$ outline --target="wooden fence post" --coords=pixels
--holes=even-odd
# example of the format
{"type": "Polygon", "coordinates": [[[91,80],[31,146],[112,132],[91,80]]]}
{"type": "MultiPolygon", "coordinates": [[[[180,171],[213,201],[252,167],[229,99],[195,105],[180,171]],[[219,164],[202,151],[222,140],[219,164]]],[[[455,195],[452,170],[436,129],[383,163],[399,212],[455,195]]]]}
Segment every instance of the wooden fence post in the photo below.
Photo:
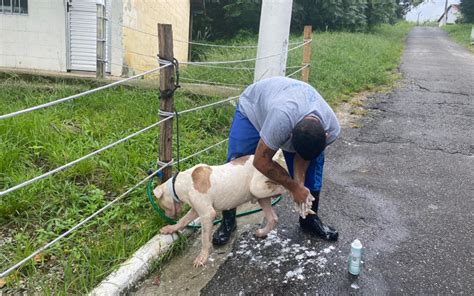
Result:
{"type": "MultiPolygon", "coordinates": [[[[174,107],[173,91],[174,89],[174,67],[171,66],[160,69],[160,110],[167,112],[174,112],[174,107]]],[[[173,40],[172,25],[168,24],[158,24],[158,38],[159,56],[165,60],[172,61],[174,57],[173,50],[173,40]]],[[[161,125],[160,134],[159,160],[164,163],[169,163],[172,159],[172,143],[173,121],[172,119],[166,121],[161,125]]],[[[163,169],[163,182],[172,176],[172,167],[170,166],[163,169]]],[[[161,115],[162,119],[168,116],[161,115]]]]}
{"type": "MultiPolygon", "coordinates": [[[[302,66],[305,67],[302,71],[301,80],[305,82],[309,81],[310,66],[311,58],[311,48],[312,42],[309,42],[303,46],[303,59],[302,66]]],[[[304,42],[306,42],[312,39],[312,26],[309,25],[304,27],[304,42]]]]}
{"type": "Polygon", "coordinates": [[[97,29],[96,54],[97,59],[96,64],[96,78],[105,79],[105,68],[106,48],[105,44],[106,40],[106,17],[105,0],[97,0],[96,4],[97,10],[97,29]]]}

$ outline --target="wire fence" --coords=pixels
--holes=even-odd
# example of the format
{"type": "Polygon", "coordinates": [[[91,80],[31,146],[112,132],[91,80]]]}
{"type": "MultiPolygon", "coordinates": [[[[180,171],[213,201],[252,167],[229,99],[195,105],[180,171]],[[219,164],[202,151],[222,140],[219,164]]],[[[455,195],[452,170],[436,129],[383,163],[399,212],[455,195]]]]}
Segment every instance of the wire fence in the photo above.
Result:
{"type": "Polygon", "coordinates": [[[263,56],[254,58],[242,59],[238,60],[222,61],[212,61],[194,62],[190,61],[186,62],[182,62],[179,64],[192,65],[198,65],[203,66],[212,65],[233,64],[243,63],[246,62],[251,62],[266,59],[278,56],[280,56],[283,54],[293,51],[306,45],[312,42],[312,39],[309,39],[298,45],[282,51],[277,53],[263,56]]]}
{"type": "MultiPolygon", "coordinates": [[[[164,169],[177,164],[177,161],[172,161],[165,164],[137,183],[103,207],[84,219],[68,230],[34,251],[29,255],[13,265],[1,273],[0,274],[0,278],[4,278],[17,269],[25,264],[30,260],[40,253],[45,251],[54,245],[58,242],[86,224],[116,203],[144,184],[164,169]]],[[[206,152],[228,141],[228,139],[225,139],[208,147],[181,159],[180,162],[184,162],[190,159],[206,152]]]]}
{"type": "MultiPolygon", "coordinates": [[[[219,44],[200,42],[193,41],[189,41],[177,39],[173,39],[174,42],[185,43],[190,45],[194,45],[210,47],[219,48],[225,48],[248,49],[254,49],[258,48],[258,44],[240,45],[231,45],[219,44]]],[[[125,25],[109,20],[109,22],[127,29],[146,35],[151,36],[155,38],[158,38],[157,34],[138,29],[127,25],[125,25]]],[[[287,44],[290,45],[300,45],[304,42],[291,42],[287,44]]]]}
{"type": "Polygon", "coordinates": [[[0,115],[0,120],[2,120],[13,117],[34,111],[42,109],[55,105],[69,101],[82,97],[113,87],[123,84],[127,82],[141,77],[158,71],[166,67],[172,66],[172,64],[168,62],[164,62],[164,65],[158,67],[144,72],[112,83],[99,87],[74,95],[59,99],[43,104],[21,110],[14,112],[2,115],[0,115]]]}
{"type": "Polygon", "coordinates": [[[242,84],[238,84],[222,82],[218,82],[205,80],[193,79],[194,78],[181,77],[180,79],[183,81],[187,81],[193,83],[201,84],[216,85],[226,86],[235,87],[244,87],[247,85],[242,84]]]}
{"type": "Polygon", "coordinates": [[[298,73],[311,66],[308,64],[306,65],[305,65],[301,67],[295,71],[290,74],[286,75],[286,77],[292,77],[296,75],[298,73]]]}
{"type": "MultiPolygon", "coordinates": [[[[12,192],[13,192],[47,177],[53,174],[77,164],[98,154],[145,132],[155,127],[176,116],[188,113],[193,112],[223,104],[237,99],[239,96],[235,96],[204,105],[188,109],[175,113],[166,114],[167,117],[145,128],[115,142],[82,157],[62,166],[10,188],[4,191],[0,192],[0,197],[12,192]]],[[[23,265],[35,256],[57,243],[58,241],[67,236],[94,218],[117,202],[142,185],[152,177],[165,168],[177,164],[177,160],[166,164],[151,175],[145,178],[133,186],[128,190],[102,208],[80,222],[70,229],[36,250],[22,260],[1,273],[0,274],[0,278],[2,278],[10,274],[10,273],[23,265]]],[[[181,159],[180,162],[184,162],[191,158],[203,153],[227,141],[226,139],[208,147],[191,155],[181,159]]]]}
{"type": "MultiPolygon", "coordinates": [[[[177,112],[160,112],[162,119],[140,130],[68,163],[35,177],[0,192],[1,197],[44,179],[54,174],[64,170],[127,141],[160,125],[176,116],[214,107],[237,100],[239,96],[232,96],[215,102],[187,109],[177,112]]],[[[61,240],[86,224],[149,180],[155,175],[167,167],[175,165],[178,161],[183,162],[208,151],[213,148],[226,142],[229,139],[225,139],[208,147],[179,160],[166,163],[152,174],[143,179],[110,202],[66,231],[33,252],[1,273],[0,278],[4,278],[40,253],[46,250],[57,243],[61,240]]],[[[6,114],[0,116],[0,120],[10,118],[38,110],[69,101],[116,86],[123,84],[129,81],[158,71],[173,64],[166,61],[159,61],[161,66],[127,78],[71,96],[59,99],[43,104],[6,114]]],[[[306,40],[293,47],[278,53],[254,58],[226,61],[190,62],[180,63],[194,66],[221,67],[226,64],[234,64],[270,58],[295,50],[311,42],[313,40],[306,40]]],[[[233,86],[243,87],[246,85],[240,84],[224,83],[183,77],[180,79],[203,84],[209,84],[233,86]]],[[[288,67],[293,69],[299,68],[287,76],[293,76],[310,66],[308,65],[288,67]]],[[[242,47],[232,45],[225,48],[247,48],[251,45],[246,45],[242,47]]],[[[240,69],[252,70],[255,68],[240,67],[240,69]]],[[[144,31],[135,30],[146,34],[150,34],[144,31]]],[[[194,43],[197,45],[205,45],[200,43],[194,43]]]]}

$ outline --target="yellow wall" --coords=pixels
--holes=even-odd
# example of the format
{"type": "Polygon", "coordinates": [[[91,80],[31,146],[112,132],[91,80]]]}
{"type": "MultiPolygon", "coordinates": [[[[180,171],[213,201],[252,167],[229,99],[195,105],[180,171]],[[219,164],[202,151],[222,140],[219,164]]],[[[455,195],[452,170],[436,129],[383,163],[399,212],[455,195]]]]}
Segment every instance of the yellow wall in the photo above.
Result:
{"type": "MultiPolygon", "coordinates": [[[[123,0],[123,37],[124,57],[123,61],[124,65],[129,67],[128,74],[138,73],[158,66],[156,55],[158,54],[157,23],[173,24],[173,40],[189,40],[189,34],[190,0],[123,0]]],[[[174,55],[180,61],[187,61],[188,53],[188,44],[174,41],[174,55]]]]}

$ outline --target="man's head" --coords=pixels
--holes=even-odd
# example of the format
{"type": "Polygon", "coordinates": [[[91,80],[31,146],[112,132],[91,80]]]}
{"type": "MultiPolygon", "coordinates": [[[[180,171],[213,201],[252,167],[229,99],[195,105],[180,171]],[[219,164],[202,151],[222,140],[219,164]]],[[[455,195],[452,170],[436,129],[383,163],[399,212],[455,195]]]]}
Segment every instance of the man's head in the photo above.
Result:
{"type": "Polygon", "coordinates": [[[314,159],[320,155],[324,150],[326,146],[326,134],[324,129],[319,119],[315,117],[311,116],[307,116],[297,123],[292,132],[292,136],[291,138],[292,144],[297,153],[305,160],[310,160],[314,159]]]}

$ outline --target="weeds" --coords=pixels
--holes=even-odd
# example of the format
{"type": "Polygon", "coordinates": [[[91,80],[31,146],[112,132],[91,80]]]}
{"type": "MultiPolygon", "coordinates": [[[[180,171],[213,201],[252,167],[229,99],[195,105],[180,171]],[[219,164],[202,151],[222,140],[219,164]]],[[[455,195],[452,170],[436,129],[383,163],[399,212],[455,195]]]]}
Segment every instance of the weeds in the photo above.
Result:
{"type": "Polygon", "coordinates": [[[447,32],[450,37],[452,38],[458,43],[462,45],[468,49],[472,52],[474,52],[474,45],[471,45],[471,42],[470,37],[473,24],[456,24],[454,25],[447,25],[442,27],[443,30],[447,32]]]}

